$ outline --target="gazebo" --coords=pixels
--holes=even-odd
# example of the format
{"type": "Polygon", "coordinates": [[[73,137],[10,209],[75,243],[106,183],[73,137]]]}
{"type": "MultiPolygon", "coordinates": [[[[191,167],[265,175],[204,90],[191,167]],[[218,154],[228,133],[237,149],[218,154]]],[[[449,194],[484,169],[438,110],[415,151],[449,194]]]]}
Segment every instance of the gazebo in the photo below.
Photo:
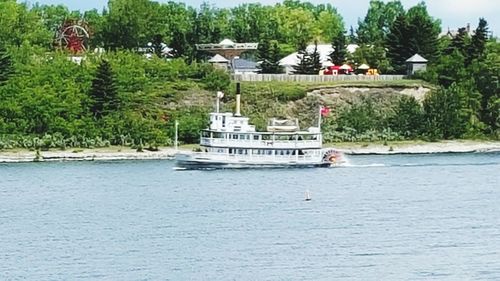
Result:
{"type": "Polygon", "coordinates": [[[207,61],[212,64],[214,67],[226,70],[228,69],[230,61],[218,54],[217,54],[211,58],[211,59],[207,61]]]}
{"type": "Polygon", "coordinates": [[[426,69],[428,60],[427,60],[418,54],[415,54],[410,58],[406,60],[407,71],[407,75],[412,75],[416,73],[418,71],[425,71],[426,69]]]}

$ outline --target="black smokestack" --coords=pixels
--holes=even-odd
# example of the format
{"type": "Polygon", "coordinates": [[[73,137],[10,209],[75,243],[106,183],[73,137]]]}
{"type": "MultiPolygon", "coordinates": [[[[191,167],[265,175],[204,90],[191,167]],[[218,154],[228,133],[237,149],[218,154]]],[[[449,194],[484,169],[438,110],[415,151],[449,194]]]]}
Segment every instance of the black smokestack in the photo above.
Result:
{"type": "Polygon", "coordinates": [[[241,117],[240,108],[240,84],[239,81],[236,85],[236,109],[235,116],[239,117],[240,115],[241,117]]]}

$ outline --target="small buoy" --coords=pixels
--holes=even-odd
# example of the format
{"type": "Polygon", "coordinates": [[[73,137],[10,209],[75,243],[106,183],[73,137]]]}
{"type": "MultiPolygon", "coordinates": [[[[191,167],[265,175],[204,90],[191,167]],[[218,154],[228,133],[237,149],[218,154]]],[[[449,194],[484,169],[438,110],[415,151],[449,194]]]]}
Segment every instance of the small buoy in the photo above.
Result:
{"type": "Polygon", "coordinates": [[[310,194],[309,190],[308,189],[305,193],[305,201],[311,201],[312,200],[310,194]]]}

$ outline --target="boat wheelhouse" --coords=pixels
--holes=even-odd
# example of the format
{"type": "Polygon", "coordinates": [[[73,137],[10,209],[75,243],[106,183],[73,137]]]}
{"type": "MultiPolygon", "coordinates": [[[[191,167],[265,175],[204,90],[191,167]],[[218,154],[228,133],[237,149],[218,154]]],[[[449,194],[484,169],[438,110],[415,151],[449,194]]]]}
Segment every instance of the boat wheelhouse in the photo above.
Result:
{"type": "Polygon", "coordinates": [[[239,84],[237,84],[236,113],[219,113],[219,100],[222,95],[218,94],[216,112],[210,113],[210,123],[209,128],[202,130],[200,142],[201,151],[188,153],[177,153],[176,158],[177,166],[181,168],[193,169],[206,168],[241,168],[264,167],[329,167],[336,163],[340,160],[341,154],[335,150],[322,148],[322,136],[320,127],[311,127],[306,130],[300,130],[298,120],[287,120],[271,119],[265,132],[256,131],[255,126],[250,124],[249,118],[240,115],[240,103],[239,84]]]}

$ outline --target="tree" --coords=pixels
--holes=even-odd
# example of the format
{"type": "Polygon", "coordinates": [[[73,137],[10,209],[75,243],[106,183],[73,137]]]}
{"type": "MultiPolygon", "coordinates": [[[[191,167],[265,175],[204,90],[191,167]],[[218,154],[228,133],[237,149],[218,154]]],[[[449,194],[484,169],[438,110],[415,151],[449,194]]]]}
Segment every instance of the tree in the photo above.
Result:
{"type": "Polygon", "coordinates": [[[301,44],[301,45],[297,54],[298,64],[293,66],[293,73],[296,74],[308,74],[308,72],[310,68],[311,63],[311,59],[310,55],[306,49],[307,49],[307,45],[305,43],[301,44]]]}
{"type": "Polygon", "coordinates": [[[407,17],[405,14],[400,14],[395,20],[391,27],[388,35],[386,41],[388,52],[387,56],[391,60],[395,73],[405,73],[405,61],[413,55],[411,50],[407,46],[410,39],[410,29],[407,17]]]}
{"type": "Polygon", "coordinates": [[[119,102],[113,74],[110,63],[106,60],[102,60],[99,65],[91,86],[90,95],[91,103],[90,110],[93,114],[96,119],[99,119],[105,115],[118,109],[119,107],[119,102]]]}
{"type": "Polygon", "coordinates": [[[345,35],[343,31],[339,31],[339,32],[333,41],[332,44],[333,51],[330,55],[330,61],[336,65],[339,65],[343,64],[346,60],[347,51],[346,48],[346,39],[345,35]]]}
{"type": "Polygon", "coordinates": [[[0,46],[0,86],[8,80],[13,70],[12,67],[12,63],[11,58],[7,51],[0,46]]]}
{"type": "Polygon", "coordinates": [[[471,38],[471,42],[469,47],[468,54],[466,61],[466,65],[470,65],[472,60],[480,58],[484,53],[486,48],[486,44],[488,37],[488,26],[487,22],[484,18],[480,18],[478,26],[475,31],[474,35],[471,38]]]}
{"type": "Polygon", "coordinates": [[[318,43],[319,42],[315,41],[314,48],[313,52],[310,54],[311,60],[311,64],[308,74],[319,74],[319,72],[322,67],[321,59],[320,58],[320,54],[317,47],[318,47],[318,43]]]}
{"type": "Polygon", "coordinates": [[[118,49],[122,48],[127,49],[133,49],[141,46],[145,46],[155,33],[150,24],[153,13],[152,4],[149,0],[110,0],[108,4],[109,12],[106,16],[106,25],[103,31],[104,35],[105,46],[114,49],[118,49]]]}
{"type": "Polygon", "coordinates": [[[467,106],[466,93],[457,83],[453,83],[449,88],[442,88],[428,95],[424,101],[423,104],[425,114],[426,134],[432,139],[453,139],[462,137],[466,133],[469,126],[468,116],[464,112],[467,106]]]}
{"type": "Polygon", "coordinates": [[[319,52],[317,48],[317,40],[315,43],[313,51],[311,52],[308,51],[306,45],[304,44],[299,51],[297,57],[299,61],[297,65],[293,66],[294,70],[294,74],[318,74],[320,69],[322,65],[320,60],[320,56],[319,52]]]}
{"type": "Polygon", "coordinates": [[[396,73],[405,73],[405,61],[412,56],[417,53],[432,62],[438,57],[438,37],[440,28],[439,22],[432,19],[428,14],[425,5],[422,3],[409,10],[407,14],[401,13],[396,19],[392,25],[386,40],[386,45],[388,49],[388,56],[391,60],[396,73]]]}
{"type": "Polygon", "coordinates": [[[163,53],[163,47],[164,49],[163,42],[163,38],[161,34],[157,34],[153,36],[153,39],[151,43],[151,46],[153,50],[157,57],[161,58],[164,56],[163,53]]]}
{"type": "Polygon", "coordinates": [[[352,55],[350,55],[350,60],[355,64],[368,64],[372,68],[378,69],[380,73],[392,72],[393,70],[386,56],[386,52],[383,46],[376,46],[363,44],[358,47],[352,55]]]}
{"type": "Polygon", "coordinates": [[[258,58],[261,62],[259,65],[260,73],[282,73],[282,68],[279,62],[281,58],[279,45],[277,41],[272,41],[267,39],[263,39],[259,44],[258,51],[258,58]]]}
{"type": "Polygon", "coordinates": [[[453,37],[448,47],[445,51],[446,54],[449,55],[456,51],[460,52],[463,56],[467,56],[467,47],[469,44],[470,38],[466,28],[464,27],[463,27],[458,29],[457,36],[453,37]]]}
{"type": "Polygon", "coordinates": [[[500,129],[500,58],[500,43],[494,42],[489,42],[486,46],[482,59],[474,60],[469,68],[470,72],[469,75],[474,77],[476,87],[481,95],[481,100],[480,119],[488,126],[487,133],[493,133],[500,129]]]}
{"type": "Polygon", "coordinates": [[[422,107],[418,101],[414,97],[410,96],[402,96],[395,108],[394,113],[389,119],[389,126],[395,131],[401,134],[406,137],[413,138],[417,137],[421,133],[422,129],[423,119],[423,111],[422,107]]]}
{"type": "Polygon", "coordinates": [[[357,33],[358,37],[358,43],[362,43],[372,45],[382,44],[385,39],[386,34],[388,33],[390,27],[394,21],[400,14],[404,12],[404,8],[399,0],[390,2],[386,4],[382,1],[378,0],[371,0],[367,14],[363,21],[359,21],[357,33]]]}
{"type": "Polygon", "coordinates": [[[354,44],[357,43],[357,40],[353,26],[350,26],[349,35],[348,40],[350,44],[354,44]]]}

